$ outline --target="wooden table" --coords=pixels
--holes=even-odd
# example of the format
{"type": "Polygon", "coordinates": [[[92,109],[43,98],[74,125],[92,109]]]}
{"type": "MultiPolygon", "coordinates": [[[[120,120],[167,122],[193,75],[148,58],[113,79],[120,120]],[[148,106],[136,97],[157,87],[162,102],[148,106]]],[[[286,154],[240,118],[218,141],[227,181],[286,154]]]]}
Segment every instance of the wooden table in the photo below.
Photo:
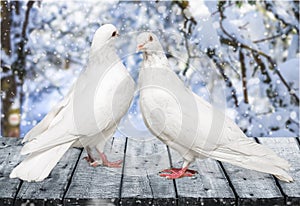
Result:
{"type": "Polygon", "coordinates": [[[107,143],[105,150],[110,160],[123,159],[123,167],[113,169],[100,166],[96,168],[91,167],[83,158],[86,154],[82,149],[72,148],[66,153],[47,179],[41,182],[34,182],[30,183],[9,178],[10,171],[25,157],[19,155],[21,147],[20,139],[6,138],[0,138],[0,205],[20,205],[24,203],[33,203],[37,205],[166,205],[294,205],[300,206],[300,161],[299,138],[258,138],[257,141],[273,150],[292,164],[291,174],[296,181],[292,183],[285,183],[277,180],[271,175],[260,173],[209,159],[196,161],[191,167],[197,170],[198,174],[194,177],[188,177],[175,180],[168,180],[159,176],[158,172],[171,166],[180,166],[182,161],[177,153],[169,149],[155,138],[112,138],[111,142],[107,143]]]}

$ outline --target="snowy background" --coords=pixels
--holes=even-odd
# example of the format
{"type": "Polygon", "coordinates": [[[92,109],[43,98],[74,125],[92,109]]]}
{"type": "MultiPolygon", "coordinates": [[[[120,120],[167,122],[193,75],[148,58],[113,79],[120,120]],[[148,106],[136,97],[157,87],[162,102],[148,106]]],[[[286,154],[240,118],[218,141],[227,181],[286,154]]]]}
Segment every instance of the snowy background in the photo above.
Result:
{"type": "MultiPolygon", "coordinates": [[[[239,125],[247,135],[252,137],[265,136],[275,137],[279,136],[292,137],[299,136],[299,3],[295,1],[239,1],[221,2],[196,0],[187,2],[161,1],[55,1],[1,1],[3,17],[1,19],[1,109],[2,113],[1,130],[2,136],[22,136],[44,117],[47,113],[66,93],[80,72],[85,67],[92,37],[96,29],[104,23],[112,23],[118,28],[121,36],[117,42],[118,53],[136,82],[142,55],[135,53],[136,44],[135,37],[138,31],[151,30],[158,35],[173,69],[185,83],[189,87],[200,96],[219,107],[239,125]],[[8,120],[13,113],[20,114],[20,124],[8,120]]],[[[116,135],[139,136],[150,135],[144,125],[138,105],[138,92],[128,113],[122,122],[116,135]]]]}

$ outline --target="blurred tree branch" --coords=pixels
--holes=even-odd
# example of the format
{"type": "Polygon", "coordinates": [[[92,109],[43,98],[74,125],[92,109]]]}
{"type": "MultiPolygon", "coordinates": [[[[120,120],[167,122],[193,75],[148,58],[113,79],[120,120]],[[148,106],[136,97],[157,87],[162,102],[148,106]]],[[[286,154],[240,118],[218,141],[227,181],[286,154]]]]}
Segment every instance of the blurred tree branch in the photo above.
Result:
{"type": "Polygon", "coordinates": [[[254,40],[253,43],[260,43],[266,41],[272,40],[276,38],[283,37],[281,36],[286,35],[291,34],[289,33],[293,31],[293,27],[289,26],[288,25],[286,29],[281,31],[280,33],[273,36],[272,36],[265,38],[257,40],[254,40]]]}
{"type": "Polygon", "coordinates": [[[11,18],[10,11],[11,9],[9,5],[7,0],[3,1],[1,1],[1,20],[1,42],[2,48],[8,56],[9,55],[11,54],[11,47],[10,34],[11,22],[11,18]]]}
{"type": "Polygon", "coordinates": [[[246,67],[245,62],[245,58],[242,50],[239,50],[239,57],[241,70],[242,78],[242,83],[244,99],[244,101],[247,105],[249,102],[248,97],[247,84],[246,67]]]}
{"type": "Polygon", "coordinates": [[[235,49],[240,48],[248,50],[254,54],[256,54],[266,58],[269,63],[269,66],[271,70],[274,70],[275,74],[277,74],[280,79],[284,85],[287,89],[290,95],[294,97],[295,100],[297,105],[299,105],[299,98],[296,94],[294,90],[291,88],[278,69],[276,64],[274,60],[268,55],[262,51],[261,51],[243,43],[244,42],[241,42],[236,38],[232,36],[232,35],[228,33],[223,24],[224,19],[226,18],[224,14],[224,8],[221,7],[223,6],[219,6],[220,20],[219,18],[220,27],[224,34],[228,37],[230,38],[226,39],[221,39],[221,42],[226,44],[230,46],[237,48],[235,49]]]}
{"type": "MultiPolygon", "coordinates": [[[[186,61],[186,65],[183,71],[183,75],[185,76],[190,67],[190,59],[195,58],[195,56],[191,54],[190,49],[189,42],[188,40],[193,31],[192,29],[193,25],[197,25],[197,22],[193,16],[189,16],[186,14],[190,12],[188,11],[184,11],[188,9],[189,3],[188,1],[174,1],[182,10],[182,15],[184,18],[184,29],[181,30],[184,36],[185,45],[188,56],[187,60],[186,61]]],[[[225,74],[225,70],[224,70],[226,63],[221,60],[216,54],[214,49],[207,49],[206,55],[214,62],[226,85],[229,88],[231,97],[233,98],[234,104],[237,108],[239,105],[238,99],[236,95],[236,90],[233,85],[233,84],[228,75],[225,74]]]]}
{"type": "MultiPolygon", "coordinates": [[[[21,112],[22,104],[24,100],[24,95],[23,88],[24,80],[26,73],[26,57],[30,51],[25,48],[28,41],[27,33],[28,29],[30,12],[35,2],[36,1],[29,1],[27,2],[23,24],[21,25],[19,21],[14,23],[14,16],[19,16],[22,14],[21,10],[23,2],[15,1],[1,1],[1,16],[5,20],[1,21],[1,26],[4,26],[5,35],[1,35],[2,48],[9,57],[11,54],[16,53],[16,57],[14,62],[9,65],[11,69],[5,71],[9,74],[1,79],[1,86],[3,86],[3,92],[1,100],[2,100],[3,104],[2,112],[4,115],[2,127],[4,136],[17,137],[20,135],[20,122],[16,125],[10,123],[9,119],[11,114],[14,114],[21,117],[21,112]],[[21,32],[13,35],[11,33],[12,27],[21,27],[21,32]],[[14,47],[12,47],[12,38],[17,38],[15,37],[20,37],[20,39],[14,47]],[[19,105],[19,108],[12,108],[12,105],[19,105]]],[[[1,62],[3,68],[5,62],[1,62]]]]}
{"type": "MultiPolygon", "coordinates": [[[[294,24],[290,22],[286,21],[286,20],[283,16],[278,13],[280,12],[277,12],[276,6],[273,4],[276,2],[272,1],[263,1],[265,5],[266,10],[272,13],[275,17],[276,18],[284,24],[284,25],[289,26],[293,28],[297,31],[297,34],[299,34],[299,10],[298,13],[296,12],[294,12],[295,16],[298,21],[297,24],[294,24]]],[[[299,1],[298,4],[296,7],[300,8],[299,7],[299,1]]],[[[296,2],[293,3],[297,4],[296,2]]]]}
{"type": "Polygon", "coordinates": [[[19,78],[21,86],[23,84],[25,75],[26,75],[26,68],[25,70],[26,64],[25,65],[26,59],[26,57],[29,52],[29,51],[25,49],[25,45],[26,45],[28,41],[27,32],[28,25],[30,12],[32,8],[35,1],[28,1],[25,14],[24,21],[22,27],[21,38],[19,44],[18,42],[17,57],[17,61],[12,65],[13,73],[17,74],[19,78]]]}

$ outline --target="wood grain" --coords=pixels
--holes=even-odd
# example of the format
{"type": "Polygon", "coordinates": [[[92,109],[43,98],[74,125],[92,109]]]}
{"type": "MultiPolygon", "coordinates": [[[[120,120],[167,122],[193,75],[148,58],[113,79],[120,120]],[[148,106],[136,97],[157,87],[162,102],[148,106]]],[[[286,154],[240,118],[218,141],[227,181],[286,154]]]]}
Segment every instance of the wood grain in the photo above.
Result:
{"type": "MultiPolygon", "coordinates": [[[[81,156],[77,167],[73,176],[71,184],[65,196],[64,203],[67,205],[105,205],[114,203],[118,203],[119,194],[121,178],[121,168],[110,168],[102,166],[99,166],[95,168],[89,165],[83,158],[88,154],[84,151],[81,156]]],[[[110,161],[114,161],[118,160],[123,159],[124,153],[125,142],[125,138],[114,138],[109,142],[107,143],[105,149],[105,153],[110,161]]]]}
{"type": "Polygon", "coordinates": [[[0,138],[0,193],[0,205],[13,205],[15,196],[18,189],[21,186],[22,182],[18,179],[10,179],[9,176],[14,167],[18,165],[20,161],[24,159],[25,157],[19,155],[21,154],[19,154],[22,147],[21,142],[21,140],[16,138],[0,138]]]}
{"type": "Polygon", "coordinates": [[[28,182],[24,181],[16,197],[16,203],[19,205],[23,203],[27,203],[28,204],[33,203],[39,205],[45,204],[48,205],[53,205],[62,204],[63,197],[68,184],[71,179],[71,175],[75,167],[82,150],[81,149],[71,148],[64,154],[62,158],[59,162],[51,172],[49,176],[44,180],[40,182],[28,182]]]}
{"type": "Polygon", "coordinates": [[[279,189],[273,176],[268,174],[263,173],[235,166],[228,163],[221,163],[226,171],[224,171],[228,176],[230,182],[231,182],[238,197],[238,204],[241,205],[284,205],[285,201],[284,197],[279,189]]]}
{"type": "Polygon", "coordinates": [[[166,146],[155,138],[142,138],[138,139],[128,139],[124,169],[122,191],[121,195],[122,201],[122,205],[133,205],[137,204],[148,205],[169,205],[176,204],[176,196],[173,181],[167,180],[159,176],[158,172],[165,168],[170,167],[169,158],[166,146]]]}
{"type": "MultiPolygon", "coordinates": [[[[204,160],[197,160],[190,165],[189,169],[195,170],[199,173],[192,177],[187,177],[176,179],[176,185],[179,201],[180,204],[185,205],[231,205],[235,203],[235,196],[229,185],[229,184],[222,170],[217,162],[211,159],[206,159],[204,160]]],[[[170,149],[171,153],[172,165],[175,167],[182,167],[182,157],[174,150],[170,149]]]]}
{"type": "Polygon", "coordinates": [[[24,182],[17,179],[10,179],[9,175],[12,170],[24,157],[19,154],[22,146],[20,139],[10,138],[0,138],[0,205],[19,205],[23,204],[48,205],[56,205],[60,204],[73,205],[203,205],[300,205],[300,154],[299,143],[296,138],[258,138],[262,144],[274,150],[277,154],[290,162],[292,167],[289,173],[296,180],[292,183],[285,183],[277,180],[271,175],[245,169],[225,163],[220,163],[210,159],[196,161],[190,168],[199,171],[195,177],[183,178],[174,181],[165,179],[159,176],[157,172],[170,167],[170,159],[173,166],[182,167],[182,158],[175,151],[168,152],[167,147],[155,138],[142,138],[138,139],[114,138],[106,144],[105,151],[110,161],[124,159],[123,168],[109,168],[101,166],[93,168],[82,158],[87,154],[75,148],[71,149],[66,153],[47,179],[41,182],[35,183],[24,182]]]}
{"type": "Polygon", "coordinates": [[[288,173],[293,177],[294,181],[293,183],[288,183],[280,181],[278,181],[284,193],[287,197],[286,200],[286,204],[289,205],[300,205],[300,153],[299,146],[295,138],[259,138],[259,141],[264,145],[268,147],[278,154],[281,157],[287,160],[291,165],[291,169],[288,173]]]}

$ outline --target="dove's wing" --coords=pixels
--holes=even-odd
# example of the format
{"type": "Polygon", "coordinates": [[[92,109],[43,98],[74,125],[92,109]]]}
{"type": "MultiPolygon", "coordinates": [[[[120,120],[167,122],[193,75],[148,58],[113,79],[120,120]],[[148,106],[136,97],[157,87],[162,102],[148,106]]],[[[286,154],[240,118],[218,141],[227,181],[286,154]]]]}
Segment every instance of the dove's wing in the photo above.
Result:
{"type": "MultiPolygon", "coordinates": [[[[74,92],[70,93],[69,100],[67,104],[60,111],[51,122],[50,126],[46,131],[24,145],[21,152],[22,154],[26,154],[43,150],[68,142],[81,139],[79,140],[84,147],[90,144],[94,144],[95,140],[92,137],[99,133],[103,133],[104,134],[112,128],[116,128],[116,126],[127,111],[133,98],[134,88],[134,82],[121,62],[120,62],[107,71],[97,86],[95,93],[87,93],[92,90],[86,85],[80,87],[87,91],[84,93],[78,92],[82,95],[81,99],[74,100],[74,92]],[[77,103],[76,107],[73,106],[77,103]]],[[[90,78],[84,74],[78,79],[83,83],[82,78],[90,78]]],[[[114,133],[115,129],[109,134],[114,133]]],[[[104,140],[107,137],[103,137],[104,140]]],[[[74,88],[79,88],[78,86],[74,88]]]]}
{"type": "Polygon", "coordinates": [[[46,131],[60,111],[69,103],[71,94],[72,93],[74,89],[74,85],[73,85],[70,90],[68,94],[56,105],[52,108],[48,114],[34,127],[26,134],[22,141],[22,143],[29,141],[30,141],[39,135],[46,131]]]}
{"type": "Polygon", "coordinates": [[[70,115],[66,117],[65,114],[69,107],[70,108],[72,96],[71,94],[55,107],[50,113],[52,115],[47,115],[45,120],[38,126],[36,130],[30,134],[33,136],[28,136],[28,141],[23,147],[20,154],[25,154],[32,153],[24,159],[16,168],[14,168],[10,175],[11,178],[15,178],[18,177],[24,180],[29,181],[40,181],[44,179],[49,175],[51,171],[67,150],[73,145],[76,140],[74,135],[67,134],[66,121],[70,120],[70,115]],[[53,137],[54,138],[59,141],[53,141],[53,137]]]}

